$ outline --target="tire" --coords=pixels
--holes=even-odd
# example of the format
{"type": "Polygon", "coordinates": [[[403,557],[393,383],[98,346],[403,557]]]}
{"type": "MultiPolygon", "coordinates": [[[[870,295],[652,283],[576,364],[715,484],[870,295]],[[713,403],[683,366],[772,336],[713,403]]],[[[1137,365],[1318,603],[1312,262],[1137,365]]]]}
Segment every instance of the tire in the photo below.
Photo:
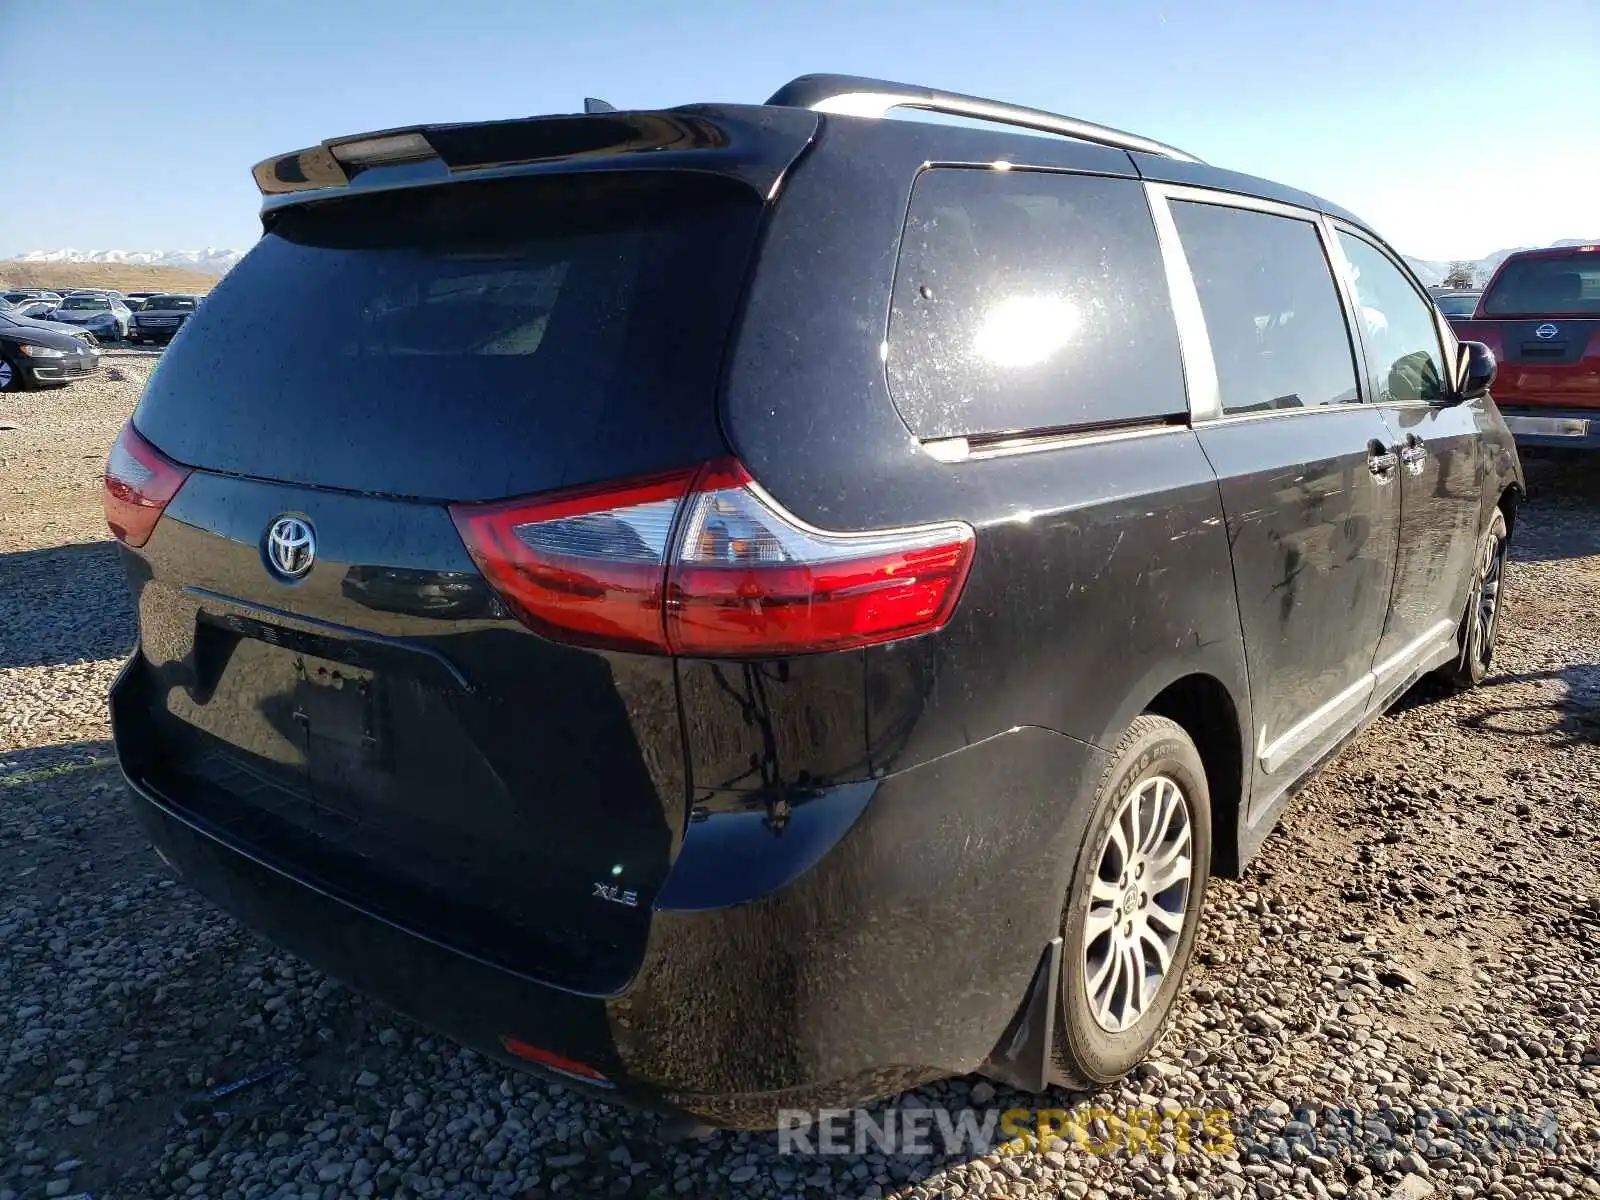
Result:
{"type": "Polygon", "coordinates": [[[1439,675],[1446,684],[1460,690],[1478,687],[1488,676],[1497,642],[1500,615],[1503,607],[1504,573],[1508,549],[1508,527],[1503,512],[1497,508],[1479,544],[1466,608],[1458,632],[1458,656],[1455,662],[1441,669],[1439,675]]]}
{"type": "Polygon", "coordinates": [[[1193,741],[1176,722],[1147,714],[1137,717],[1119,743],[1094,798],[1085,840],[1077,858],[1063,916],[1063,951],[1054,1057],[1057,1077],[1068,1083],[1107,1084],[1121,1078],[1146,1058],[1162,1032],[1190,962],[1209,875],[1211,852],[1211,805],[1203,763],[1193,741]],[[1137,887],[1146,870],[1174,877],[1175,882],[1153,896],[1137,887]],[[1120,983],[1142,964],[1146,970],[1142,997],[1120,983]],[[1167,966],[1158,983],[1149,977],[1148,966],[1159,961],[1157,946],[1167,951],[1167,966]],[[1128,806],[1142,814],[1138,838],[1129,839],[1128,806]],[[1180,858],[1188,861],[1187,887],[1177,895],[1180,858]],[[1187,819],[1188,854],[1183,855],[1183,839],[1175,803],[1187,819]],[[1122,845],[1135,846],[1132,855],[1122,858],[1122,845]],[[1160,824],[1161,813],[1172,812],[1165,827],[1160,824]],[[1180,899],[1181,919],[1171,911],[1180,899]]]}
{"type": "Polygon", "coordinates": [[[17,392],[29,390],[30,382],[25,370],[8,354],[0,353],[0,392],[17,392]]]}

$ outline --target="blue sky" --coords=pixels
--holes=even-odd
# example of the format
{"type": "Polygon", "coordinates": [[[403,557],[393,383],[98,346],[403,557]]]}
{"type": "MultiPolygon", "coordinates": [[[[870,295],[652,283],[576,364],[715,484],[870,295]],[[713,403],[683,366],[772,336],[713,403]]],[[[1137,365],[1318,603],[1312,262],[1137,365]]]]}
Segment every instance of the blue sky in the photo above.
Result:
{"type": "Polygon", "coordinates": [[[719,0],[668,4],[455,0],[160,0],[0,1],[0,257],[37,249],[246,247],[256,236],[256,195],[247,170],[254,161],[334,135],[416,122],[483,119],[577,109],[586,93],[632,108],[702,100],[761,101],[789,77],[815,70],[869,74],[1001,97],[1131,129],[1186,147],[1210,161],[1320,192],[1366,217],[1403,251],[1428,258],[1477,257],[1504,246],[1600,234],[1600,0],[1342,0],[1338,4],[1152,0],[1049,3],[719,0]]]}

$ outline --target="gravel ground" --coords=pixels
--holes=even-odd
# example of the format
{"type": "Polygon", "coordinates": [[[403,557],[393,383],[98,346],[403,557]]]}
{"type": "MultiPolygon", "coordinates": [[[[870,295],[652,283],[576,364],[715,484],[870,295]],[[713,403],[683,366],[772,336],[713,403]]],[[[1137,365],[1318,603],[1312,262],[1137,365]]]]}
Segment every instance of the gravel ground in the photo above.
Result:
{"type": "MultiPolygon", "coordinates": [[[[1026,1197],[1496,1197],[1599,1195],[1600,839],[1592,814],[1600,794],[1600,611],[1600,485],[1589,463],[1529,462],[1535,495],[1520,521],[1497,675],[1470,696],[1417,691],[1352,745],[1299,799],[1242,882],[1213,884],[1198,963],[1170,1034],[1135,1080],[1097,1096],[1055,1093],[1047,1103],[1128,1112],[1227,1109],[1236,1140],[1178,1145],[1172,1123],[1156,1145],[1130,1156],[1069,1138],[1008,1154],[780,1156],[774,1134],[666,1141],[658,1118],[615,1109],[490,1065],[276,951],[171,880],[123,816],[102,699],[132,632],[114,551],[101,539],[96,471],[150,364],[149,356],[111,354],[104,379],[64,391],[1,398],[0,471],[0,767],[0,1196],[189,1197],[499,1196],[1026,1197]],[[1526,1114],[1532,1144],[1520,1147],[1417,1121],[1417,1109],[1526,1114]],[[1328,1136],[1335,1108],[1369,1116],[1369,1134],[1351,1144],[1328,1136]],[[204,1091],[241,1080],[247,1085],[222,1098],[204,1091]]],[[[1037,1103],[972,1079],[947,1081],[899,1099],[901,1105],[1003,1108],[1037,1103]]]]}
{"type": "Polygon", "coordinates": [[[100,474],[107,452],[160,354],[153,350],[109,350],[97,377],[64,388],[0,394],[0,425],[18,425],[17,429],[0,429],[0,539],[0,554],[78,543],[98,543],[106,537],[100,497],[100,474]]]}

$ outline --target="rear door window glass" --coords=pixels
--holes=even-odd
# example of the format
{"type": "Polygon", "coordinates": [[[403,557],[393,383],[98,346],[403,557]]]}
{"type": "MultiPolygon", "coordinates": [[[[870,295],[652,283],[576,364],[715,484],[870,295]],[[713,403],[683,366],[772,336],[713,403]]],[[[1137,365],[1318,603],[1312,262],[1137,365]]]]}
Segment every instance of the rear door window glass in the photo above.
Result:
{"type": "Polygon", "coordinates": [[[911,430],[922,439],[1060,429],[1155,419],[1187,411],[1176,332],[1157,239],[1142,188],[1138,181],[1018,170],[935,169],[923,172],[914,185],[896,273],[887,351],[888,376],[895,403],[911,430]]]}
{"type": "Polygon", "coordinates": [[[1434,307],[1381,251],[1362,239],[1341,231],[1338,238],[1350,266],[1376,394],[1381,402],[1432,403],[1441,400],[1444,360],[1434,307]]]}
{"type": "Polygon", "coordinates": [[[1216,365],[1224,412],[1249,413],[1359,402],[1357,371],[1350,336],[1334,278],[1315,223],[1305,220],[1219,204],[1173,201],[1170,207],[1197,290],[1216,365]]]}

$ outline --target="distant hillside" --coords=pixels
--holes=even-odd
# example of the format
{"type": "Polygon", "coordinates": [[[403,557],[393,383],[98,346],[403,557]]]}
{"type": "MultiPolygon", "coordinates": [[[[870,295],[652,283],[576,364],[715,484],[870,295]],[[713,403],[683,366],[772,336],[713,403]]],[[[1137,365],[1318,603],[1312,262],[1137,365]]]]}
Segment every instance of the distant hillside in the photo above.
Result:
{"type": "Polygon", "coordinates": [[[225,274],[242,256],[242,251],[209,247],[201,250],[129,250],[117,249],[83,250],[71,249],[37,250],[18,256],[22,262],[55,263],[95,263],[171,267],[194,270],[217,276],[225,274]]]}
{"type": "Polygon", "coordinates": [[[209,291],[218,281],[217,275],[191,269],[106,263],[31,262],[20,260],[0,260],[0,284],[7,288],[40,288],[63,291],[73,288],[99,287],[113,289],[125,293],[132,291],[151,291],[201,293],[209,291]]]}
{"type": "MultiPolygon", "coordinates": [[[[1441,283],[1453,264],[1449,261],[1427,260],[1406,256],[1407,261],[1425,284],[1434,285],[1441,283]]],[[[1508,256],[1522,249],[1534,249],[1543,247],[1516,247],[1496,251],[1480,260],[1466,260],[1473,264],[1477,286],[1484,286],[1494,271],[1508,256]]],[[[1561,247],[1600,244],[1600,238],[1566,238],[1550,243],[1550,247],[1561,247]]]]}

